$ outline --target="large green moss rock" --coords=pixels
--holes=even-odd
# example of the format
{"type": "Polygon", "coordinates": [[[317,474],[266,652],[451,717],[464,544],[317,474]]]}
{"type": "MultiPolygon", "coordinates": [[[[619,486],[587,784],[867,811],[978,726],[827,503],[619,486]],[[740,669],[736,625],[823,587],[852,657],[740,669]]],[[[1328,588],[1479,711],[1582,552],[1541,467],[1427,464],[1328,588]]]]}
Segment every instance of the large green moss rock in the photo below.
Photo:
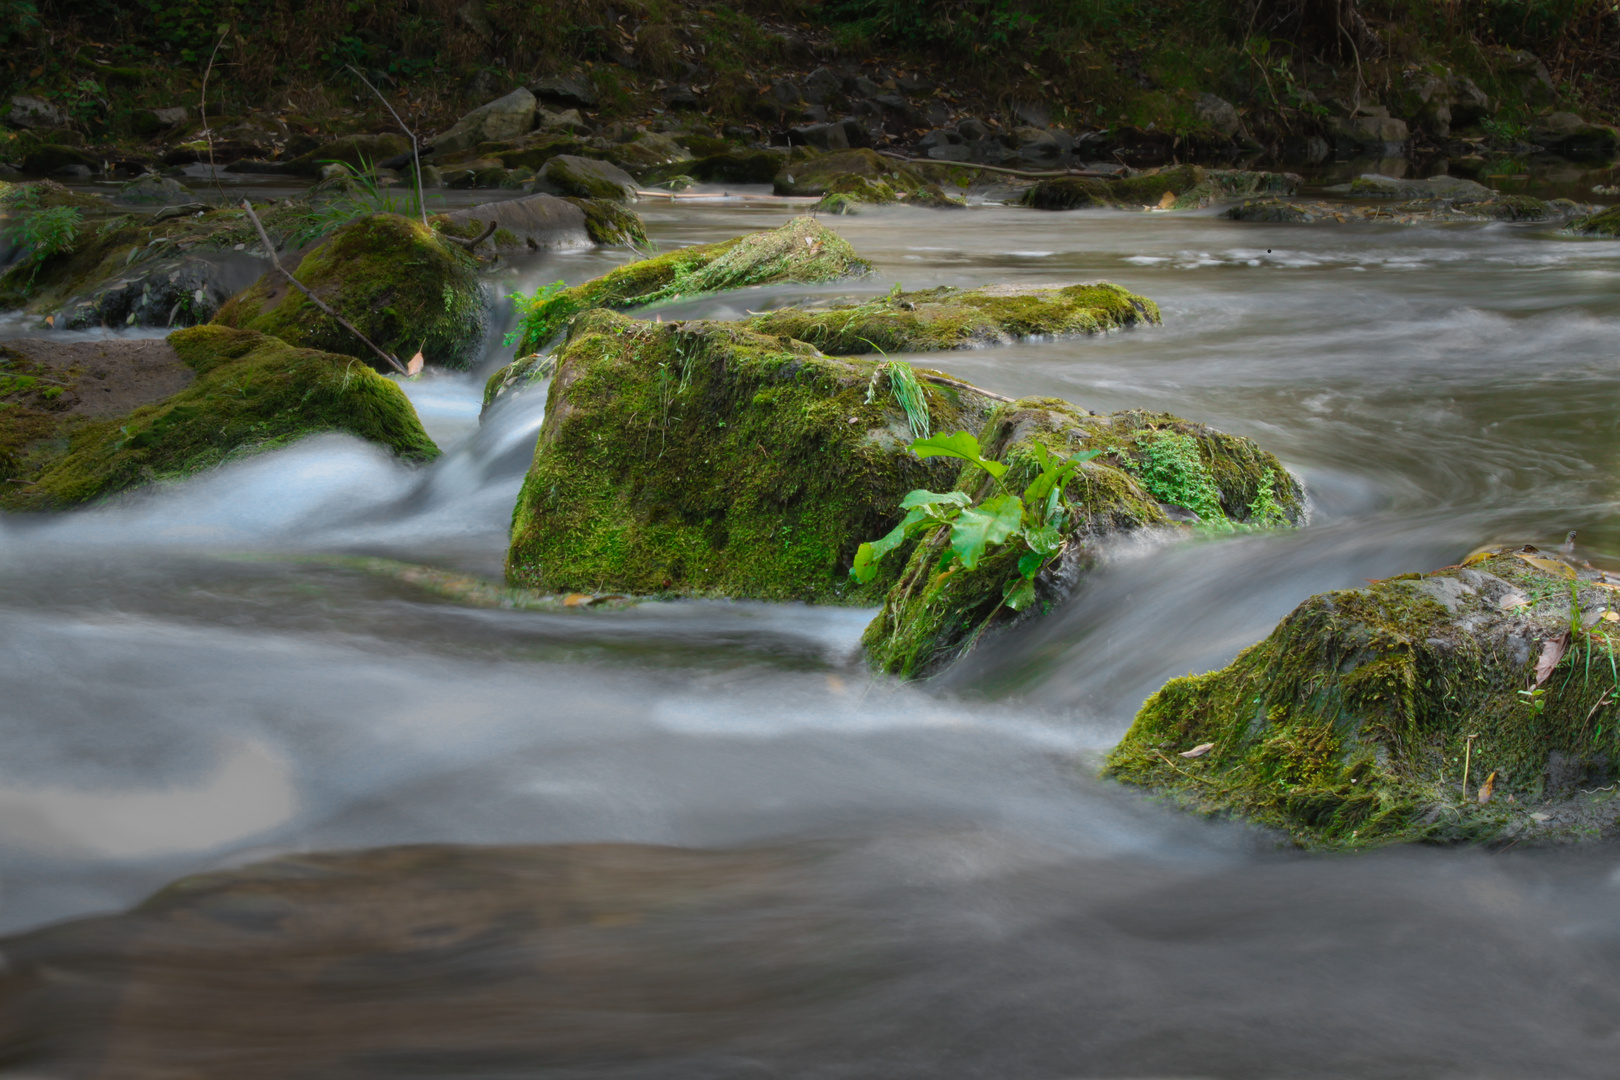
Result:
{"type": "Polygon", "coordinates": [[[1612,207],[1607,209],[1578,218],[1570,224],[1570,230],[1585,235],[1612,237],[1620,236],[1620,207],[1612,207]]]}
{"type": "Polygon", "coordinates": [[[1263,195],[1287,195],[1296,192],[1301,181],[1296,174],[1237,170],[1208,169],[1193,165],[1182,165],[1133,176],[1113,178],[1064,177],[1042,180],[1025,192],[1022,205],[1044,210],[1065,210],[1087,208],[1141,209],[1148,208],[1194,209],[1206,206],[1215,200],[1263,195]]]}
{"type": "Polygon", "coordinates": [[[914,292],[895,291],[865,303],[779,309],[750,319],[747,325],[760,332],[803,340],[827,352],[846,355],[976,348],[1031,338],[1050,338],[1097,333],[1143,323],[1160,323],[1159,309],[1153,301],[1105,281],[1067,286],[992,285],[964,291],[946,287],[914,292]]]}
{"type": "Polygon", "coordinates": [[[240,456],[281,446],[316,433],[343,432],[374,442],[412,463],[430,460],[439,454],[399,386],[349,357],[297,348],[271,336],[217,325],[178,330],[167,338],[174,354],[167,366],[177,371],[148,370],[138,381],[147,386],[184,387],[124,413],[106,416],[96,400],[118,359],[48,365],[11,349],[0,352],[0,471],[0,509],[52,510],[92,501],[153,481],[184,477],[240,456]]]}
{"type": "MultiPolygon", "coordinates": [[[[950,482],[956,469],[911,454],[908,419],[872,361],[829,357],[805,343],[758,333],[731,322],[648,323],[599,309],[576,320],[558,358],[535,458],[518,498],[507,565],[509,583],[545,591],[602,591],[830,602],[873,602],[894,575],[858,588],[848,574],[858,544],[893,527],[906,491],[950,482]]],[[[936,428],[979,428],[991,409],[993,399],[955,381],[918,372],[936,428]]]]}
{"type": "Polygon", "coordinates": [[[635,179],[611,162],[564,154],[549,158],[539,172],[543,183],[560,195],[627,203],[636,197],[637,185],[635,179]]]}
{"type": "MultiPolygon", "coordinates": [[[[297,279],[379,346],[404,360],[421,348],[427,361],[452,368],[465,368],[477,360],[489,315],[475,258],[463,249],[444,240],[418,221],[392,214],[378,214],[357,220],[339,229],[306,254],[292,272],[297,279]]],[[[220,308],[215,323],[272,334],[295,345],[354,356],[375,363],[375,354],[273,270],[220,308]]]]}
{"type": "MultiPolygon", "coordinates": [[[[1029,398],[1001,405],[978,436],[982,455],[1010,466],[1002,482],[1010,492],[1021,492],[1038,473],[1036,444],[1060,459],[1086,450],[1101,450],[1064,487],[1066,507],[1057,523],[1064,547],[1034,578],[1034,602],[1014,611],[1005,598],[1023,580],[1018,561],[1028,551],[1021,543],[1006,543],[968,570],[959,560],[942,567],[951,534],[947,528],[888,557],[907,563],[863,638],[869,664],[877,671],[913,679],[936,674],[991,635],[1041,615],[1067,597],[1098,558],[1102,545],[1130,532],[1150,528],[1185,530],[1193,520],[1212,530],[1293,525],[1304,521],[1304,490],[1274,456],[1247,440],[1166,414],[1129,411],[1101,416],[1057,399],[1029,398]]],[[[963,465],[952,487],[979,502],[995,492],[994,480],[974,465],[963,465]]]]}
{"type": "Polygon", "coordinates": [[[547,346],[577,313],[597,307],[622,309],[751,286],[786,282],[817,284],[870,273],[871,268],[845,240],[810,217],[799,217],[776,229],[713,244],[686,247],[630,263],[583,284],[556,292],[543,291],[521,304],[517,356],[525,357],[547,346]]]}
{"type": "Polygon", "coordinates": [[[1602,575],[1526,548],[1482,553],[1459,565],[1311,597],[1281,622],[1271,635],[1219,671],[1172,680],[1146,702],[1106,767],[1119,779],[1170,793],[1190,809],[1238,815],[1285,830],[1306,846],[1345,847],[1410,840],[1479,841],[1523,835],[1570,834],[1581,821],[1612,829],[1620,814],[1612,805],[1578,793],[1612,783],[1620,751],[1615,625],[1605,615],[1620,597],[1602,575]],[[1465,763],[1471,786],[1462,789],[1465,763]],[[1182,756],[1208,744],[1207,753],[1182,756]]]}
{"type": "Polygon", "coordinates": [[[913,205],[942,206],[960,206],[947,199],[939,186],[905,162],[883,157],[871,149],[863,148],[835,152],[786,163],[772,180],[777,195],[823,197],[825,208],[841,213],[852,204],[906,202],[913,205]]]}

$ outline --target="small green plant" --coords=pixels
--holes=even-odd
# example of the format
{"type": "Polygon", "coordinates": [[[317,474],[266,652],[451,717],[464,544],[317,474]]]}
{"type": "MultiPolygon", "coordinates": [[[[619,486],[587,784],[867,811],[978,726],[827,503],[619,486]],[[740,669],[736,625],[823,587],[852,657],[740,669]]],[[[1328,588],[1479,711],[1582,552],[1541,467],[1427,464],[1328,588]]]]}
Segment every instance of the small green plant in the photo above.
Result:
{"type": "Polygon", "coordinates": [[[1526,706],[1534,717],[1540,717],[1545,707],[1545,688],[1538,688],[1517,691],[1518,695],[1523,699],[1522,704],[1526,706]]]}
{"type": "MultiPolygon", "coordinates": [[[[873,403],[880,377],[887,374],[890,391],[906,416],[913,439],[927,439],[931,434],[931,418],[925,394],[913,368],[906,361],[888,359],[885,352],[885,360],[874,369],[865,400],[867,404],[873,403]]],[[[881,348],[867,339],[860,338],[881,353],[881,348]]]]}
{"type": "Polygon", "coordinates": [[[23,208],[8,232],[9,241],[25,249],[16,271],[27,270],[27,278],[23,285],[24,292],[29,291],[43,265],[56,255],[73,252],[83,215],[76,207],[54,207],[46,209],[26,209],[32,204],[25,197],[16,201],[16,205],[23,208]]]}
{"type": "MultiPolygon", "coordinates": [[[[1218,524],[1227,520],[1220,501],[1220,492],[1200,455],[1198,441],[1189,435],[1166,431],[1147,430],[1135,433],[1141,462],[1126,465],[1137,473],[1145,489],[1157,500],[1194,511],[1205,523],[1218,524]]],[[[1271,488],[1268,482],[1262,489],[1269,498],[1271,488]]]]}
{"type": "Polygon", "coordinates": [[[422,209],[414,189],[409,187],[402,197],[393,195],[381,183],[373,163],[362,157],[359,169],[339,160],[324,163],[339,170],[334,178],[343,181],[341,194],[311,208],[287,239],[289,247],[301,247],[357,219],[380,213],[398,214],[407,217],[421,217],[422,209]]]}
{"type": "Polygon", "coordinates": [[[519,340],[539,340],[541,330],[536,324],[545,321],[544,312],[550,302],[568,287],[565,281],[560,279],[555,282],[538,288],[532,296],[517,292],[508,295],[519,315],[518,323],[513,330],[505,335],[504,343],[507,348],[515,346],[519,340]]]}
{"type": "Polygon", "coordinates": [[[1039,471],[1019,495],[1006,489],[1007,464],[982,457],[977,439],[971,433],[959,431],[951,435],[915,440],[909,448],[920,457],[944,456],[964,460],[990,476],[997,490],[977,505],[963,491],[935,492],[919,489],[908,492],[899,505],[908,512],[900,524],[879,540],[860,545],[849,573],[862,585],[878,575],[878,561],[907,540],[949,530],[949,545],[943,556],[944,567],[958,561],[964,570],[974,570],[988,551],[1012,540],[1026,548],[1018,563],[1020,578],[1008,585],[1002,597],[1009,608],[1021,610],[1035,600],[1034,579],[1052,556],[1060,551],[1064,541],[1059,527],[1067,482],[1084,463],[1102,453],[1098,450],[1083,451],[1061,460],[1037,442],[1033,444],[1032,459],[1039,471]]]}
{"type": "Polygon", "coordinates": [[[1287,525],[1288,518],[1274,497],[1275,475],[1273,469],[1267,468],[1262,475],[1256,494],[1247,507],[1249,524],[1257,526],[1268,527],[1287,525]]]}

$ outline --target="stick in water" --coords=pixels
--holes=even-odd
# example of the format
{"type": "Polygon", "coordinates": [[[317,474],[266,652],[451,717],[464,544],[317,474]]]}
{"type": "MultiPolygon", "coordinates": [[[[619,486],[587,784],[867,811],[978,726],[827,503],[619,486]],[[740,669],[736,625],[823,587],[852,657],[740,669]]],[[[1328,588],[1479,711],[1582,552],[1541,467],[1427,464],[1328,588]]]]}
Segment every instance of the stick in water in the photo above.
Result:
{"type": "Polygon", "coordinates": [[[279,261],[272,243],[248,200],[244,200],[242,205],[266,250],[272,264],[283,277],[323,312],[354,335],[401,374],[408,374],[406,366],[393,356],[384,351],[297,280],[279,261]]]}
{"type": "Polygon", "coordinates": [[[413,130],[406,125],[381,92],[352,65],[346,65],[381,101],[411,140],[413,148],[413,160],[416,176],[416,186],[419,208],[424,226],[428,224],[423,194],[420,163],[417,138],[413,130]]]}

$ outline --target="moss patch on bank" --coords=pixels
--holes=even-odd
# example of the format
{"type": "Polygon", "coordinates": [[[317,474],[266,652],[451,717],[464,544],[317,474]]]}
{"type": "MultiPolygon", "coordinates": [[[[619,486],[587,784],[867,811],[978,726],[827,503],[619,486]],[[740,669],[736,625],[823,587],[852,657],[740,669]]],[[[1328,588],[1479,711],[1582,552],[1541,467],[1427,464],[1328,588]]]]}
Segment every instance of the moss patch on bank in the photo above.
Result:
{"type": "Polygon", "coordinates": [[[1273,633],[1222,670],[1172,680],[1146,702],[1107,765],[1109,775],[1169,793],[1185,807],[1209,813],[1230,813],[1285,830],[1304,846],[1335,848],[1418,840],[1442,842],[1483,841],[1542,832],[1542,807],[1612,781],[1620,752],[1618,624],[1605,616],[1620,600],[1620,588],[1597,574],[1528,548],[1495,550],[1430,574],[1413,574],[1310,598],[1280,623],[1273,633]],[[1193,758],[1179,756],[1207,744],[1212,747],[1193,758]],[[1472,781],[1463,790],[1465,761],[1472,781]]]}
{"type": "MultiPolygon", "coordinates": [[[[1248,440],[1167,414],[1132,411],[1101,416],[1054,398],[1028,398],[1000,406],[978,437],[984,455],[1008,464],[1005,490],[1019,492],[1038,473],[1035,444],[1060,459],[1086,450],[1101,450],[1065,485],[1059,530],[1065,544],[1034,578],[1034,602],[1016,611],[1005,602],[1010,589],[1019,583],[1021,550],[1009,544],[970,569],[945,558],[950,532],[944,529],[910,549],[906,566],[863,636],[868,662],[875,671],[913,679],[934,675],[971,650],[986,636],[1043,614],[1067,596],[1096,563],[1108,541],[1144,528],[1185,528],[1183,510],[1194,509],[1209,526],[1279,527],[1304,522],[1304,490],[1275,457],[1248,440]]],[[[986,473],[971,465],[964,465],[953,487],[980,502],[996,490],[986,473]]]]}
{"type": "Polygon", "coordinates": [[[816,284],[870,273],[871,268],[844,239],[808,217],[798,217],[779,228],[713,244],[688,247],[631,263],[583,284],[556,292],[543,291],[520,304],[517,356],[528,356],[550,343],[575,314],[593,308],[625,308],[763,284],[789,282],[816,284]]]}
{"type": "Polygon", "coordinates": [[[47,397],[51,387],[20,371],[0,377],[0,462],[8,476],[0,489],[0,509],[53,510],[92,501],[153,481],[184,477],[245,454],[271,449],[322,432],[346,432],[386,447],[405,461],[425,462],[439,455],[399,386],[351,358],[293,347],[274,337],[215,325],[176,331],[168,339],[181,361],[196,373],[196,379],[182,391],[122,416],[106,418],[51,414],[47,403],[30,408],[18,396],[47,397]]]}
{"type": "MultiPolygon", "coordinates": [[[[462,369],[476,362],[489,316],[478,275],[478,260],[458,246],[445,241],[421,223],[395,214],[375,214],[344,225],[306,255],[292,271],[296,278],[379,346],[405,360],[420,348],[429,362],[462,369]]],[[[376,358],[367,347],[273,271],[221,307],[214,320],[217,324],[275,335],[293,345],[349,355],[371,362],[376,358]]]]}
{"type": "Polygon", "coordinates": [[[897,291],[861,304],[842,304],[821,308],[784,308],[750,319],[746,325],[759,332],[798,339],[838,355],[860,355],[872,352],[912,352],[984,347],[1030,338],[1048,338],[1097,333],[1143,323],[1160,323],[1159,309],[1153,301],[1105,281],[1064,287],[997,285],[962,291],[948,287],[912,292],[897,291]]]}
{"type": "Polygon", "coordinates": [[[1046,210],[1067,210],[1084,208],[1145,209],[1191,209],[1204,207],[1217,200],[1262,195],[1287,195],[1295,193],[1302,179],[1294,173],[1209,169],[1193,165],[1182,165],[1127,177],[1112,178],[1064,177],[1042,180],[1026,191],[1022,200],[1023,205],[1046,210]]]}
{"type": "MultiPolygon", "coordinates": [[[[894,526],[900,499],[908,490],[951,482],[956,469],[909,453],[909,421],[872,361],[827,357],[808,344],[757,333],[730,322],[648,323],[598,309],[576,321],[558,359],[536,455],[517,502],[506,572],[511,585],[547,591],[599,591],[830,602],[874,602],[894,575],[857,588],[847,574],[858,544],[894,526]]],[[[933,384],[919,371],[935,426],[978,429],[991,410],[992,400],[960,384],[933,384]]]]}

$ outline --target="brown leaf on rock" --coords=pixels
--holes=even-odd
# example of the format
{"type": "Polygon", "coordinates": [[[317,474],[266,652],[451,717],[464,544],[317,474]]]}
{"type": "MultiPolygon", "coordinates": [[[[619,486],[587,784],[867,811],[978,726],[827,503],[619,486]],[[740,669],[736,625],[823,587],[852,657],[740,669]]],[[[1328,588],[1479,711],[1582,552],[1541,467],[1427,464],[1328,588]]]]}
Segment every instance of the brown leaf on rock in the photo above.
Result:
{"type": "Polygon", "coordinates": [[[1558,576],[1573,579],[1576,575],[1574,568],[1558,560],[1537,555],[1532,555],[1514,551],[1514,555],[1533,567],[1558,576]]]}
{"type": "Polygon", "coordinates": [[[1543,644],[1542,651],[1536,665],[1534,686],[1538,687],[1545,683],[1565,654],[1570,639],[1567,631],[1554,638],[1546,640],[1543,644]]]}
{"type": "Polygon", "coordinates": [[[1215,743],[1204,743],[1196,746],[1190,750],[1180,753],[1178,756],[1189,759],[1199,758],[1207,754],[1215,747],[1215,743]]]}
{"type": "Polygon", "coordinates": [[[1478,791],[1477,798],[1478,803],[1483,805],[1491,799],[1494,789],[1494,784],[1497,777],[1497,772],[1492,771],[1481,785],[1478,791]]]}

